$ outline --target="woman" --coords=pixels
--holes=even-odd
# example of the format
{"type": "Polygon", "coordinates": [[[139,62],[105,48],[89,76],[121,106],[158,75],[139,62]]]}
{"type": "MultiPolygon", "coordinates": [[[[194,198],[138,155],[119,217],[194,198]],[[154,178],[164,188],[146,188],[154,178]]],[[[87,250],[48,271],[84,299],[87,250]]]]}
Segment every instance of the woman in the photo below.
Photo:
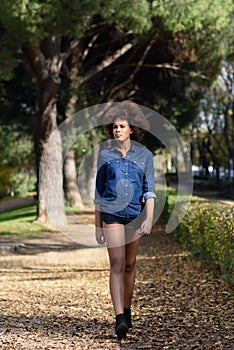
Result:
{"type": "Polygon", "coordinates": [[[135,266],[137,250],[141,236],[150,234],[153,222],[155,191],[153,159],[151,152],[138,143],[143,139],[144,131],[149,129],[149,124],[138,105],[130,101],[124,101],[117,104],[108,111],[104,119],[104,128],[108,136],[115,140],[111,147],[101,150],[99,154],[95,199],[95,215],[96,237],[98,244],[106,243],[108,251],[110,264],[110,291],[116,317],[115,331],[119,339],[125,337],[128,329],[132,328],[131,311],[131,303],[135,280],[135,266]]]}

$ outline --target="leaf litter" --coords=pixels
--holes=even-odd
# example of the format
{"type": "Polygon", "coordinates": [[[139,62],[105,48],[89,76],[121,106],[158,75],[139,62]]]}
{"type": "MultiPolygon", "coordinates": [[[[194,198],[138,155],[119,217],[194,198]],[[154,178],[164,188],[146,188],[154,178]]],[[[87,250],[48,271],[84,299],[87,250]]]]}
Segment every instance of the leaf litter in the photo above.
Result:
{"type": "Polygon", "coordinates": [[[0,304],[1,308],[0,323],[0,348],[16,350],[49,349],[78,349],[122,349],[135,350],[139,349],[200,350],[206,349],[225,350],[233,349],[234,340],[233,331],[233,289],[219,277],[215,277],[206,265],[193,257],[173,240],[172,235],[164,233],[164,226],[158,223],[150,236],[142,239],[138,254],[136,283],[132,307],[133,327],[127,338],[119,342],[114,331],[114,315],[109,292],[109,269],[106,248],[90,248],[52,253],[47,251],[37,254],[0,256],[0,304]]]}

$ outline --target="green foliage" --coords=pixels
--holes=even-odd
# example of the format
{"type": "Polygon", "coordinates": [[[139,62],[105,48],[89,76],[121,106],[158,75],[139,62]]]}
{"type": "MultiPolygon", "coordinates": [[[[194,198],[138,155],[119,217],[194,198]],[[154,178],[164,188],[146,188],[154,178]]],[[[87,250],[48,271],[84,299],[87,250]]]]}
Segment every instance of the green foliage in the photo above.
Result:
{"type": "Polygon", "coordinates": [[[231,282],[234,283],[234,246],[233,242],[234,234],[234,210],[229,206],[219,203],[199,203],[195,202],[191,207],[179,227],[177,234],[181,242],[182,242],[195,253],[199,253],[202,258],[212,265],[220,270],[221,274],[231,282]]]}
{"type": "Polygon", "coordinates": [[[93,15],[98,12],[100,0],[72,1],[68,3],[64,0],[47,0],[43,1],[37,0],[2,0],[0,3],[0,28],[2,28],[2,35],[0,35],[1,46],[0,57],[1,66],[0,71],[1,78],[8,81],[13,75],[13,69],[19,64],[18,55],[24,43],[28,42],[40,43],[47,37],[68,36],[71,38],[78,37],[85,33],[92,21],[93,15]]]}
{"type": "MultiPolygon", "coordinates": [[[[233,275],[234,277],[234,208],[229,205],[223,204],[219,202],[215,202],[200,200],[194,198],[185,216],[177,228],[174,233],[176,238],[188,249],[196,255],[203,259],[215,269],[217,269],[230,283],[234,284],[233,275]]],[[[176,200],[177,192],[172,189],[168,194],[166,207],[164,211],[164,218],[168,218],[172,210],[176,200]]]]}
{"type": "MultiPolygon", "coordinates": [[[[132,43],[139,41],[137,45],[141,49],[136,53],[136,57],[141,57],[140,50],[147,47],[153,37],[157,39],[147,58],[143,63],[152,64],[152,70],[142,70],[142,75],[138,74],[137,80],[128,85],[128,89],[138,90],[143,102],[159,102],[159,108],[165,103],[165,110],[158,108],[161,113],[174,116],[177,121],[177,125],[180,129],[188,119],[192,120],[197,110],[197,104],[190,99],[190,92],[197,83],[198,78],[210,82],[217,73],[222,57],[233,52],[233,5],[232,0],[186,0],[128,0],[105,0],[80,0],[68,2],[64,0],[0,0],[0,72],[3,80],[9,79],[15,72],[14,68],[19,64],[23,64],[30,73],[30,79],[36,73],[28,63],[29,59],[25,51],[28,42],[40,44],[40,57],[45,56],[45,68],[52,67],[62,57],[69,62],[72,44],[79,41],[84,45],[80,50],[89,51],[92,58],[89,63],[89,55],[78,63],[78,74],[82,74],[97,65],[96,57],[100,56],[100,62],[115,53],[115,49],[126,43],[131,31],[132,43]],[[95,26],[103,22],[117,26],[116,35],[114,45],[100,45],[99,41],[100,32],[95,32],[95,26]],[[56,45],[47,46],[45,42],[46,37],[56,45]],[[162,64],[163,69],[153,67],[162,64]],[[152,100],[146,100],[152,92],[152,100]],[[83,67],[84,62],[88,62],[87,67],[83,67]],[[54,61],[49,60],[50,53],[54,61]],[[158,95],[154,94],[158,86],[158,95]],[[49,49],[43,51],[43,46],[49,49]],[[178,85],[178,79],[183,83],[178,85]],[[163,80],[164,86],[160,85],[163,80]],[[126,37],[121,35],[127,33],[126,37]]],[[[8,158],[8,151],[4,152],[1,161],[4,183],[17,188],[23,188],[22,181],[29,173],[29,168],[20,176],[16,159],[5,162],[8,158]]],[[[98,76],[97,80],[104,82],[108,89],[109,82],[115,81],[117,85],[121,86],[121,75],[118,69],[108,69],[105,78],[98,76]],[[119,74],[120,80],[115,79],[119,74]]],[[[127,63],[131,66],[138,65],[139,61],[124,60],[119,62],[119,67],[127,63]]],[[[101,87],[94,81],[94,95],[100,93],[101,87]]],[[[132,72],[123,67],[124,79],[132,72]]],[[[81,140],[81,150],[88,148],[82,146],[87,140],[81,140]]],[[[110,83],[109,90],[116,90],[110,83]]],[[[101,100],[101,96],[97,95],[97,103],[101,100]]],[[[29,159],[26,155],[17,159],[29,159]]],[[[64,72],[59,76],[64,79],[64,72]]],[[[124,90],[120,98],[124,97],[124,90]]],[[[16,149],[21,150],[21,146],[16,149]]]]}
{"type": "Polygon", "coordinates": [[[23,196],[34,189],[36,180],[34,168],[34,154],[33,143],[31,139],[18,124],[11,126],[0,126],[0,166],[1,170],[0,175],[0,195],[8,194],[13,190],[15,194],[23,196]]]}
{"type": "Polygon", "coordinates": [[[105,20],[118,25],[122,28],[139,32],[149,27],[149,6],[146,0],[142,1],[114,1],[88,0],[84,1],[78,0],[68,2],[64,0],[47,0],[43,1],[37,0],[2,0],[0,3],[0,25],[3,29],[3,34],[0,38],[1,44],[0,60],[1,64],[0,72],[3,79],[10,79],[13,73],[12,69],[16,67],[18,63],[17,58],[18,53],[23,44],[28,41],[36,43],[41,43],[45,38],[52,37],[64,37],[72,39],[82,37],[91,26],[95,15],[101,16],[105,20]],[[134,12],[131,8],[134,7],[134,12]]]}
{"type": "Polygon", "coordinates": [[[207,1],[199,0],[172,0],[157,0],[153,1],[143,0],[118,0],[114,1],[110,0],[103,1],[99,0],[73,1],[68,2],[64,0],[0,0],[0,24],[2,28],[0,61],[4,63],[1,70],[5,77],[9,77],[11,68],[18,63],[14,58],[23,43],[27,41],[36,42],[41,42],[44,38],[58,35],[71,38],[80,38],[91,26],[96,15],[126,31],[132,31],[136,34],[148,32],[152,30],[162,34],[169,31],[175,34],[178,56],[180,50],[193,50],[196,57],[202,57],[214,65],[222,56],[233,53],[233,18],[234,6],[232,0],[211,0],[207,1]]]}
{"type": "Polygon", "coordinates": [[[160,0],[152,1],[153,12],[157,18],[162,18],[163,25],[169,30],[175,33],[184,34],[178,36],[178,41],[181,46],[181,50],[185,45],[196,51],[204,58],[212,63],[212,59],[219,56],[225,55],[229,52],[233,52],[233,24],[234,6],[232,0],[210,0],[206,1],[200,0],[160,0]]]}
{"type": "Polygon", "coordinates": [[[73,1],[68,3],[64,0],[47,0],[43,1],[37,0],[14,0],[7,1],[3,0],[1,6],[7,14],[5,17],[4,23],[8,23],[10,19],[14,25],[22,28],[21,33],[25,38],[30,36],[30,40],[34,41],[38,41],[55,33],[59,33],[63,32],[64,35],[72,35],[76,34],[80,35],[84,33],[89,25],[93,14],[97,12],[99,8],[100,0],[73,1]]]}
{"type": "Polygon", "coordinates": [[[78,140],[74,143],[73,147],[76,151],[78,158],[81,158],[89,152],[98,144],[99,144],[106,139],[106,137],[103,133],[100,128],[97,128],[90,131],[88,131],[83,134],[79,136],[78,140]]]}
{"type": "Polygon", "coordinates": [[[177,191],[170,187],[161,186],[157,185],[157,196],[159,199],[159,201],[161,197],[164,197],[164,191],[167,191],[166,196],[166,200],[162,213],[162,218],[166,221],[168,220],[172,211],[174,205],[176,201],[177,195],[177,191]]]}
{"type": "Polygon", "coordinates": [[[130,30],[135,31],[133,32],[137,34],[141,34],[149,30],[152,26],[151,17],[152,15],[150,10],[149,1],[147,0],[119,0],[115,1],[109,0],[111,1],[106,1],[101,14],[109,23],[113,23],[122,28],[126,30],[130,30]]]}

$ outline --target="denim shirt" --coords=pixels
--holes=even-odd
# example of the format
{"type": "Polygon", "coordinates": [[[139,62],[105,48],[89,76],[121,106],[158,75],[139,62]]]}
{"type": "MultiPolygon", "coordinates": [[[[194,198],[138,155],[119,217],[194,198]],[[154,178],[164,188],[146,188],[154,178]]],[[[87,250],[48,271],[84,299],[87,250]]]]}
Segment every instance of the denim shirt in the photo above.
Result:
{"type": "Polygon", "coordinates": [[[150,198],[156,198],[155,189],[153,155],[149,150],[142,146],[133,142],[130,149],[127,153],[125,158],[118,149],[116,144],[110,148],[104,149],[99,152],[97,171],[95,197],[94,203],[99,204],[101,211],[126,218],[139,216],[144,207],[145,201],[150,198]]]}

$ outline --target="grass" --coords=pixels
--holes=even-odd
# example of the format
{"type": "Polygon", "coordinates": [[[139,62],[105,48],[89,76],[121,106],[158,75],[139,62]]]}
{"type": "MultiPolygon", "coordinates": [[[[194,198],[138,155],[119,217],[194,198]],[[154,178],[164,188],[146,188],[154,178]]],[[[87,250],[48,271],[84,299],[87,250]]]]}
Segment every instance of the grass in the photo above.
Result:
{"type": "Polygon", "coordinates": [[[0,213],[0,237],[3,237],[7,239],[15,239],[20,240],[33,238],[37,237],[42,233],[47,232],[50,230],[44,226],[40,223],[36,221],[36,204],[31,204],[27,205],[13,209],[7,210],[0,213]]]}

